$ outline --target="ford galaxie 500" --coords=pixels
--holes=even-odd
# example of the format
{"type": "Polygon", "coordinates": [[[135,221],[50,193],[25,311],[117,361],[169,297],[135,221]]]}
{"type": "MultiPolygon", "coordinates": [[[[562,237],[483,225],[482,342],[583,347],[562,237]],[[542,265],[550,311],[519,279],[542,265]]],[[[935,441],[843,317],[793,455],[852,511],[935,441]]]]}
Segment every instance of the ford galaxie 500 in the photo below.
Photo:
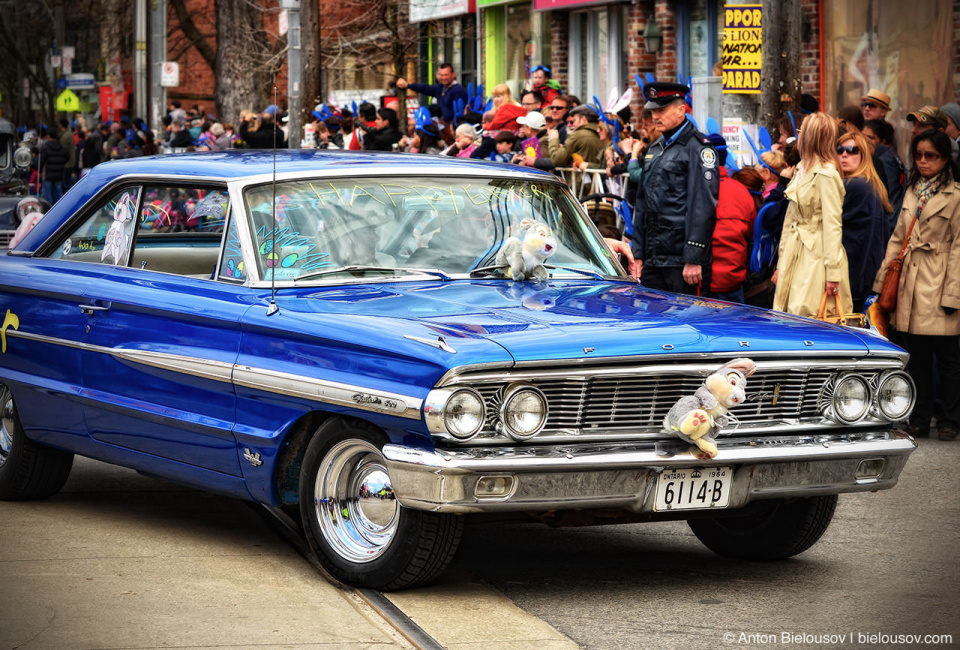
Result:
{"type": "Polygon", "coordinates": [[[309,545],[331,576],[354,585],[390,590],[423,583],[441,572],[456,551],[465,518],[475,513],[532,516],[553,524],[687,519],[696,536],[722,556],[775,559],[799,554],[817,540],[829,524],[839,493],[892,488],[916,443],[893,426],[913,407],[913,384],[903,372],[906,353],[877,335],[771,311],[649,290],[626,275],[578,203],[556,176],[515,167],[428,156],[283,151],[172,155],[104,163],[74,186],[11,253],[0,256],[0,408],[0,499],[51,497],[65,484],[75,453],[298,514],[309,545]],[[735,357],[750,357],[757,365],[733,425],[723,431],[715,458],[704,458],[664,430],[664,416],[679,397],[693,393],[708,374],[735,357]],[[513,281],[497,263],[497,252],[525,221],[546,224],[556,240],[540,281],[513,281]]]}

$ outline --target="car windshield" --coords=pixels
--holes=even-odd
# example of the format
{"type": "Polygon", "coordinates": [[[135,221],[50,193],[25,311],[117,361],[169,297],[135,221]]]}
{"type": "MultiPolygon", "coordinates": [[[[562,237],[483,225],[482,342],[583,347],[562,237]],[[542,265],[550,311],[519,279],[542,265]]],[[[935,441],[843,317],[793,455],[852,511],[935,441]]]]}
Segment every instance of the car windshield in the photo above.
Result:
{"type": "Polygon", "coordinates": [[[512,179],[445,178],[413,177],[384,179],[364,178],[308,179],[253,186],[243,194],[262,278],[280,280],[329,280],[341,275],[376,277],[408,277],[421,268],[439,279],[476,270],[475,276],[499,277],[495,270],[497,253],[510,236],[522,239],[529,225],[536,222],[547,225],[557,242],[546,263],[552,276],[580,277],[617,276],[620,272],[611,254],[564,187],[559,183],[512,179]]]}

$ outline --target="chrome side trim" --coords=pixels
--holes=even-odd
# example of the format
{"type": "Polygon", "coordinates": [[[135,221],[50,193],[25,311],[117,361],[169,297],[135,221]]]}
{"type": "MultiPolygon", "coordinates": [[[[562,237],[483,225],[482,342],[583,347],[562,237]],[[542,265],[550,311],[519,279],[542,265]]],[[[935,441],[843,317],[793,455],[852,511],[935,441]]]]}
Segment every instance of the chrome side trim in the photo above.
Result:
{"type": "Polygon", "coordinates": [[[230,383],[233,370],[233,363],[174,354],[140,350],[101,348],[103,352],[130,362],[222,382],[230,383]]]}
{"type": "Polygon", "coordinates": [[[412,419],[420,420],[423,400],[400,394],[373,390],[360,386],[322,380],[309,377],[237,364],[234,368],[233,382],[237,385],[317,401],[412,419]]]}
{"type": "Polygon", "coordinates": [[[417,420],[421,419],[422,400],[411,396],[369,389],[361,386],[322,380],[311,377],[195,357],[152,351],[116,348],[111,348],[10,329],[6,334],[33,341],[108,355],[130,362],[226,383],[232,383],[250,388],[307,399],[314,401],[417,420]]]}

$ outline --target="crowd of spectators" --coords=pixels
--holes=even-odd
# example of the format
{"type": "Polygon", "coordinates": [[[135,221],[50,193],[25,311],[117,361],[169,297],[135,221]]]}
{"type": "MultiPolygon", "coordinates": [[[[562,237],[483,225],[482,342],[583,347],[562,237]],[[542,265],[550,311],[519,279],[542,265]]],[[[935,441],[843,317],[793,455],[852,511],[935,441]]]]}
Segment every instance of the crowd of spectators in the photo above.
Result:
{"type": "MultiPolygon", "coordinates": [[[[943,439],[955,439],[960,423],[960,174],[957,163],[960,134],[960,105],[924,106],[910,112],[911,142],[903,158],[897,150],[894,126],[885,120],[892,101],[886,93],[872,88],[857,105],[841,107],[833,116],[820,112],[815,99],[805,95],[798,121],[781,119],[776,143],[760,153],[756,164],[738,168],[721,135],[690,131],[700,140],[693,152],[714,151],[719,192],[708,192],[687,207],[687,215],[708,213],[712,237],[707,236],[694,273],[686,266],[678,290],[815,317],[824,293],[835,295],[838,309],[862,311],[871,305],[892,260],[902,255],[904,271],[897,310],[890,315],[890,336],[914,355],[911,373],[922,388],[912,428],[917,435],[927,435],[934,412],[933,395],[939,391],[938,432],[943,439]]],[[[687,176],[671,180],[651,163],[685,131],[690,105],[670,101],[634,116],[628,106],[602,108],[563,91],[546,66],[533,67],[527,86],[515,98],[508,84],[493,85],[490,102],[481,106],[458,81],[451,65],[441,64],[434,85],[396,80],[395,88],[431,97],[428,119],[400,116],[395,96],[379,108],[365,102],[349,109],[318,104],[301,145],[309,148],[407,152],[496,161],[544,170],[597,172],[605,191],[618,195],[629,210],[650,210],[646,184],[686,183],[695,173],[709,179],[715,165],[705,156],[701,168],[685,168],[687,176]],[[681,106],[677,122],[663,121],[671,106],[681,106]]],[[[186,110],[174,100],[156,133],[138,119],[88,127],[62,120],[29,140],[35,155],[31,188],[51,203],[101,161],[172,151],[287,148],[289,138],[284,111],[278,105],[240,113],[237,125],[219,121],[197,104],[186,110]]],[[[635,261],[630,261],[630,271],[648,284],[664,270],[641,254],[651,221],[641,214],[633,219],[635,261]]],[[[627,218],[601,224],[608,238],[630,240],[631,220],[627,218]]],[[[618,250],[632,257],[626,244],[618,250]]]]}

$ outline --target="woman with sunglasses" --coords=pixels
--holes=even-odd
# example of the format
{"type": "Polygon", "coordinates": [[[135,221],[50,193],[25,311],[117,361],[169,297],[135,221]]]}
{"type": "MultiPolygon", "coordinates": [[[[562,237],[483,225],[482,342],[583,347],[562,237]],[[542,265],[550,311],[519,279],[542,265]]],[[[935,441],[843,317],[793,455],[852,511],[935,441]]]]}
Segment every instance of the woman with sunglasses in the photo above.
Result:
{"type": "Polygon", "coordinates": [[[848,258],[850,281],[854,311],[861,311],[870,292],[877,271],[883,259],[888,237],[887,226],[887,215],[892,209],[886,190],[878,176],[872,161],[872,146],[861,132],[850,132],[838,137],[837,149],[846,192],[842,210],[842,242],[848,258]]]}
{"type": "Polygon", "coordinates": [[[933,376],[934,358],[939,372],[939,396],[943,414],[938,416],[938,431],[940,440],[956,440],[960,425],[960,283],[960,167],[951,158],[950,138],[943,131],[928,130],[913,138],[910,151],[913,164],[898,221],[873,286],[875,292],[880,293],[890,263],[904,252],[896,309],[890,316],[890,338],[911,353],[907,369],[916,384],[917,399],[908,430],[916,437],[928,437],[934,411],[935,395],[933,376]]]}
{"type": "Polygon", "coordinates": [[[837,125],[831,117],[820,111],[807,116],[799,132],[798,145],[801,160],[785,193],[788,203],[779,247],[778,266],[772,279],[776,286],[773,309],[808,317],[816,317],[824,293],[828,293],[827,315],[836,314],[835,297],[846,314],[852,311],[847,257],[842,244],[842,205],[845,192],[841,176],[839,160],[836,153],[837,125]]]}
{"type": "Polygon", "coordinates": [[[531,69],[532,79],[532,89],[540,92],[543,97],[543,104],[548,105],[561,93],[559,83],[551,78],[551,69],[542,65],[536,65],[531,69]]]}

